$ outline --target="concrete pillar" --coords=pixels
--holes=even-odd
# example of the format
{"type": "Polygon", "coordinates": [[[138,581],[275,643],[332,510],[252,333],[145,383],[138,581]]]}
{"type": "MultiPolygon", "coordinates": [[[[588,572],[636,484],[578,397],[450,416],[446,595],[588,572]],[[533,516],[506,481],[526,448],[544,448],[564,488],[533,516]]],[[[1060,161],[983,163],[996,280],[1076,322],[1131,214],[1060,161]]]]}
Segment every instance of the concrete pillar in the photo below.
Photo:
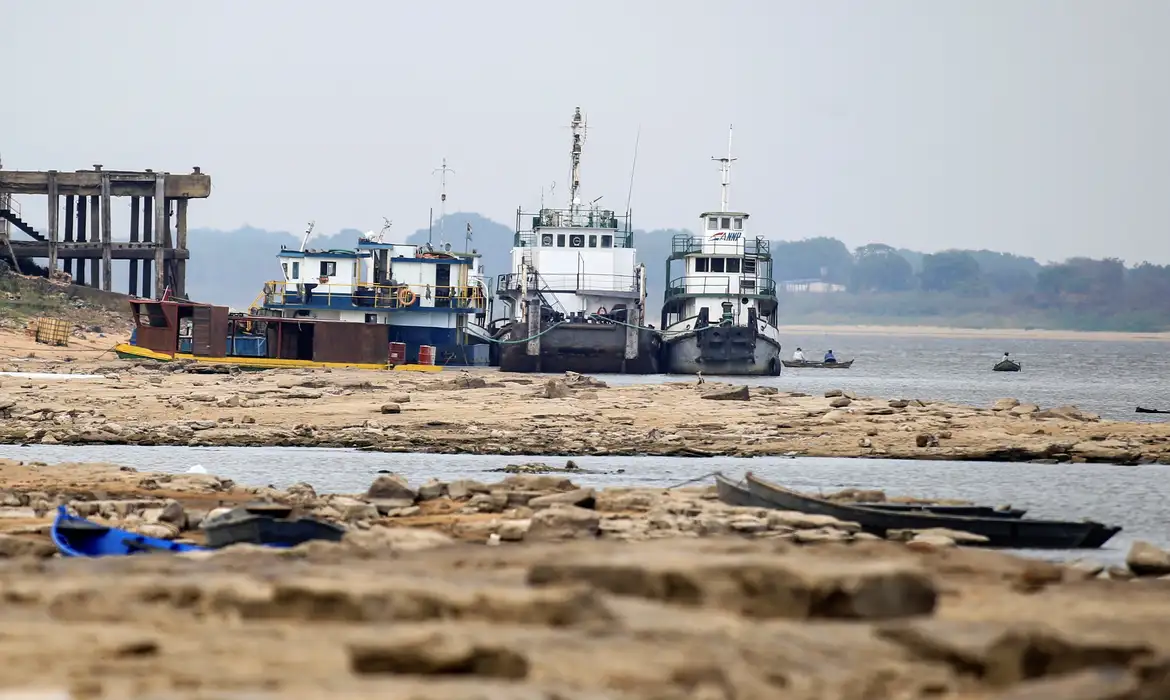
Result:
{"type": "MultiPolygon", "coordinates": [[[[90,242],[97,242],[101,240],[101,220],[100,197],[97,195],[89,197],[90,201],[90,242]]],[[[96,288],[100,288],[100,272],[99,270],[100,260],[96,258],[89,259],[90,272],[89,277],[89,286],[96,288]]]]}
{"type": "MultiPolygon", "coordinates": [[[[131,196],[131,209],[129,239],[131,243],[135,243],[139,241],[140,220],[140,197],[136,196],[131,196]]],[[[139,270],[138,259],[129,259],[128,292],[131,296],[138,296],[139,270]]]]}
{"type": "MultiPolygon", "coordinates": [[[[187,221],[188,199],[184,197],[177,200],[176,205],[176,241],[175,250],[187,251],[187,221]]],[[[175,258],[175,295],[186,299],[186,259],[175,258]]]]}
{"type": "MultiPolygon", "coordinates": [[[[87,214],[88,210],[85,196],[77,195],[76,200],[77,230],[77,243],[83,243],[87,242],[87,214]]],[[[85,260],[79,258],[75,258],[76,266],[75,283],[82,285],[86,285],[86,267],[85,260]]]]}
{"type": "MultiPolygon", "coordinates": [[[[142,242],[146,244],[151,243],[153,239],[152,235],[154,215],[153,208],[153,196],[144,196],[142,202],[142,242]]],[[[152,280],[151,260],[145,258],[141,263],[141,285],[140,294],[142,298],[154,298],[151,292],[152,280]]]]}
{"type": "MultiPolygon", "coordinates": [[[[74,239],[75,215],[75,195],[65,195],[64,243],[73,243],[74,239]]],[[[69,257],[66,251],[66,257],[63,258],[63,271],[72,276],[74,272],[73,267],[73,258],[69,257]]]]}
{"type": "Polygon", "coordinates": [[[157,239],[157,244],[155,248],[155,280],[154,299],[161,299],[166,287],[166,273],[164,251],[167,244],[166,235],[168,219],[164,173],[155,173],[154,213],[154,226],[157,239]]]}
{"type": "Polygon", "coordinates": [[[100,202],[102,221],[101,251],[102,255],[102,281],[101,288],[105,291],[112,291],[112,223],[111,200],[111,182],[109,173],[103,173],[101,179],[101,202],[100,202]]]}
{"type": "Polygon", "coordinates": [[[57,270],[58,256],[58,214],[60,205],[57,182],[57,171],[51,169],[48,173],[47,189],[48,197],[48,229],[49,247],[48,268],[50,276],[57,270]]]}

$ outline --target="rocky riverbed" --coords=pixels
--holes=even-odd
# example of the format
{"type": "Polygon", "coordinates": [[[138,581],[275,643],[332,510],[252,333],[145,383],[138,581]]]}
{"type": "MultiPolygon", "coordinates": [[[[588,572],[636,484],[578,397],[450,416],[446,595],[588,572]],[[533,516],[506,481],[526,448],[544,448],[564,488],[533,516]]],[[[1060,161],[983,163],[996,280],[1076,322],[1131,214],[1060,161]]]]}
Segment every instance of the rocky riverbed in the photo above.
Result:
{"type": "Polygon", "coordinates": [[[0,463],[0,561],[1,687],[41,690],[44,698],[183,697],[365,697],[468,700],[616,700],[977,698],[991,700],[1150,700],[1170,696],[1170,580],[1170,554],[1137,544],[1126,569],[1051,563],[954,546],[954,536],[913,532],[909,543],[876,541],[837,520],[720,505],[709,488],[586,490],[560,475],[510,475],[495,484],[461,481],[412,484],[383,473],[361,495],[318,495],[308,483],[281,490],[241,486],[208,474],[147,474],[111,465],[0,463]],[[58,502],[90,517],[166,537],[199,540],[201,527],[222,508],[255,500],[279,501],[350,527],[341,543],[314,542],[284,551],[241,545],[214,552],[85,560],[55,558],[43,532],[58,502]]]}
{"type": "Polygon", "coordinates": [[[436,373],[304,370],[203,374],[197,366],[178,363],[84,362],[42,362],[37,371],[97,372],[102,379],[64,382],[0,377],[0,441],[8,443],[356,447],[380,451],[492,454],[719,456],[801,455],[1051,462],[1170,463],[1170,424],[1104,421],[1073,406],[1043,407],[1009,398],[979,408],[905,397],[868,398],[837,390],[816,397],[769,388],[683,381],[614,387],[581,374],[552,377],[452,370],[436,373]]]}

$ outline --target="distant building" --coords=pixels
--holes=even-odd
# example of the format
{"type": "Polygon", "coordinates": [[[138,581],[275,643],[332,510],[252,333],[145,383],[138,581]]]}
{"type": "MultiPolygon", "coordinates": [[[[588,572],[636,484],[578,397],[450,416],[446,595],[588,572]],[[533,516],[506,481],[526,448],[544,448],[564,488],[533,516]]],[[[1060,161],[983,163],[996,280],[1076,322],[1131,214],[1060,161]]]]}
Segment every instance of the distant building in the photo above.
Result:
{"type": "Polygon", "coordinates": [[[779,286],[782,291],[789,293],[824,293],[843,292],[847,291],[846,286],[834,283],[826,282],[820,279],[802,279],[800,280],[788,280],[780,282],[779,286]]]}

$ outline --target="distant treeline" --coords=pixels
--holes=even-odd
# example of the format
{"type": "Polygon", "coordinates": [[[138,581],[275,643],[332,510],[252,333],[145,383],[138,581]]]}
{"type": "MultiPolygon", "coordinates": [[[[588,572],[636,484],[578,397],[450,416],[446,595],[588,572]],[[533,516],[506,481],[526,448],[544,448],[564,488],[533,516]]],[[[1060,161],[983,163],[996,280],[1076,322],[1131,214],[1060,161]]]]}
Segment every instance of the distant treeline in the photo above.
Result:
{"type": "MultiPolygon", "coordinates": [[[[1042,327],[1067,329],[1152,331],[1170,329],[1170,266],[1143,264],[1127,268],[1120,260],[1073,258],[1059,264],[1043,265],[1031,258],[984,250],[954,250],[925,254],[874,243],[851,251],[838,239],[821,237],[795,241],[771,241],[775,280],[822,280],[847,287],[846,293],[795,293],[782,295],[782,321],[792,323],[863,323],[956,325],[974,327],[1042,327]]],[[[188,272],[189,293],[195,298],[247,308],[267,280],[279,275],[276,257],[281,245],[300,246],[300,235],[249,228],[228,232],[201,229],[190,234],[192,262],[188,272]]],[[[455,248],[463,249],[467,224],[472,226],[471,246],[482,252],[485,271],[492,276],[509,272],[513,229],[473,213],[454,213],[433,227],[389,238],[423,244],[430,236],[438,244],[441,229],[455,248]]],[[[650,321],[656,322],[666,280],[665,262],[671,251],[671,237],[682,230],[636,232],[637,257],[647,268],[650,321]]],[[[309,247],[353,248],[360,232],[352,229],[311,239],[309,247]]]]}
{"type": "Polygon", "coordinates": [[[790,313],[821,315],[842,322],[855,322],[869,317],[893,323],[896,319],[931,320],[965,319],[986,326],[1043,326],[1076,329],[1149,331],[1170,329],[1170,266],[1144,263],[1128,268],[1120,259],[1071,258],[1061,263],[1043,265],[1031,258],[984,250],[949,250],[927,255],[876,243],[850,250],[839,239],[821,238],[773,243],[776,280],[819,279],[847,286],[846,295],[785,295],[790,313]],[[813,296],[817,299],[792,299],[797,296],[813,296]]]}

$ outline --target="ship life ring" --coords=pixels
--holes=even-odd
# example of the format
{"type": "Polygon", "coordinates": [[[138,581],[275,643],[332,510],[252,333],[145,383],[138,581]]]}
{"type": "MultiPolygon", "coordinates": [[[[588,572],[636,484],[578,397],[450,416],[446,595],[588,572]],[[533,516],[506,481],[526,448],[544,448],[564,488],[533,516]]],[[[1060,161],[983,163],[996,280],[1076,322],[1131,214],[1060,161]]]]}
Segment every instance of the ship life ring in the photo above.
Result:
{"type": "Polygon", "coordinates": [[[402,287],[397,294],[397,300],[400,306],[409,306],[413,304],[416,299],[415,293],[407,287],[402,287]]]}
{"type": "Polygon", "coordinates": [[[598,310],[594,313],[599,316],[604,316],[608,313],[606,307],[602,306],[597,309],[598,310]]]}

